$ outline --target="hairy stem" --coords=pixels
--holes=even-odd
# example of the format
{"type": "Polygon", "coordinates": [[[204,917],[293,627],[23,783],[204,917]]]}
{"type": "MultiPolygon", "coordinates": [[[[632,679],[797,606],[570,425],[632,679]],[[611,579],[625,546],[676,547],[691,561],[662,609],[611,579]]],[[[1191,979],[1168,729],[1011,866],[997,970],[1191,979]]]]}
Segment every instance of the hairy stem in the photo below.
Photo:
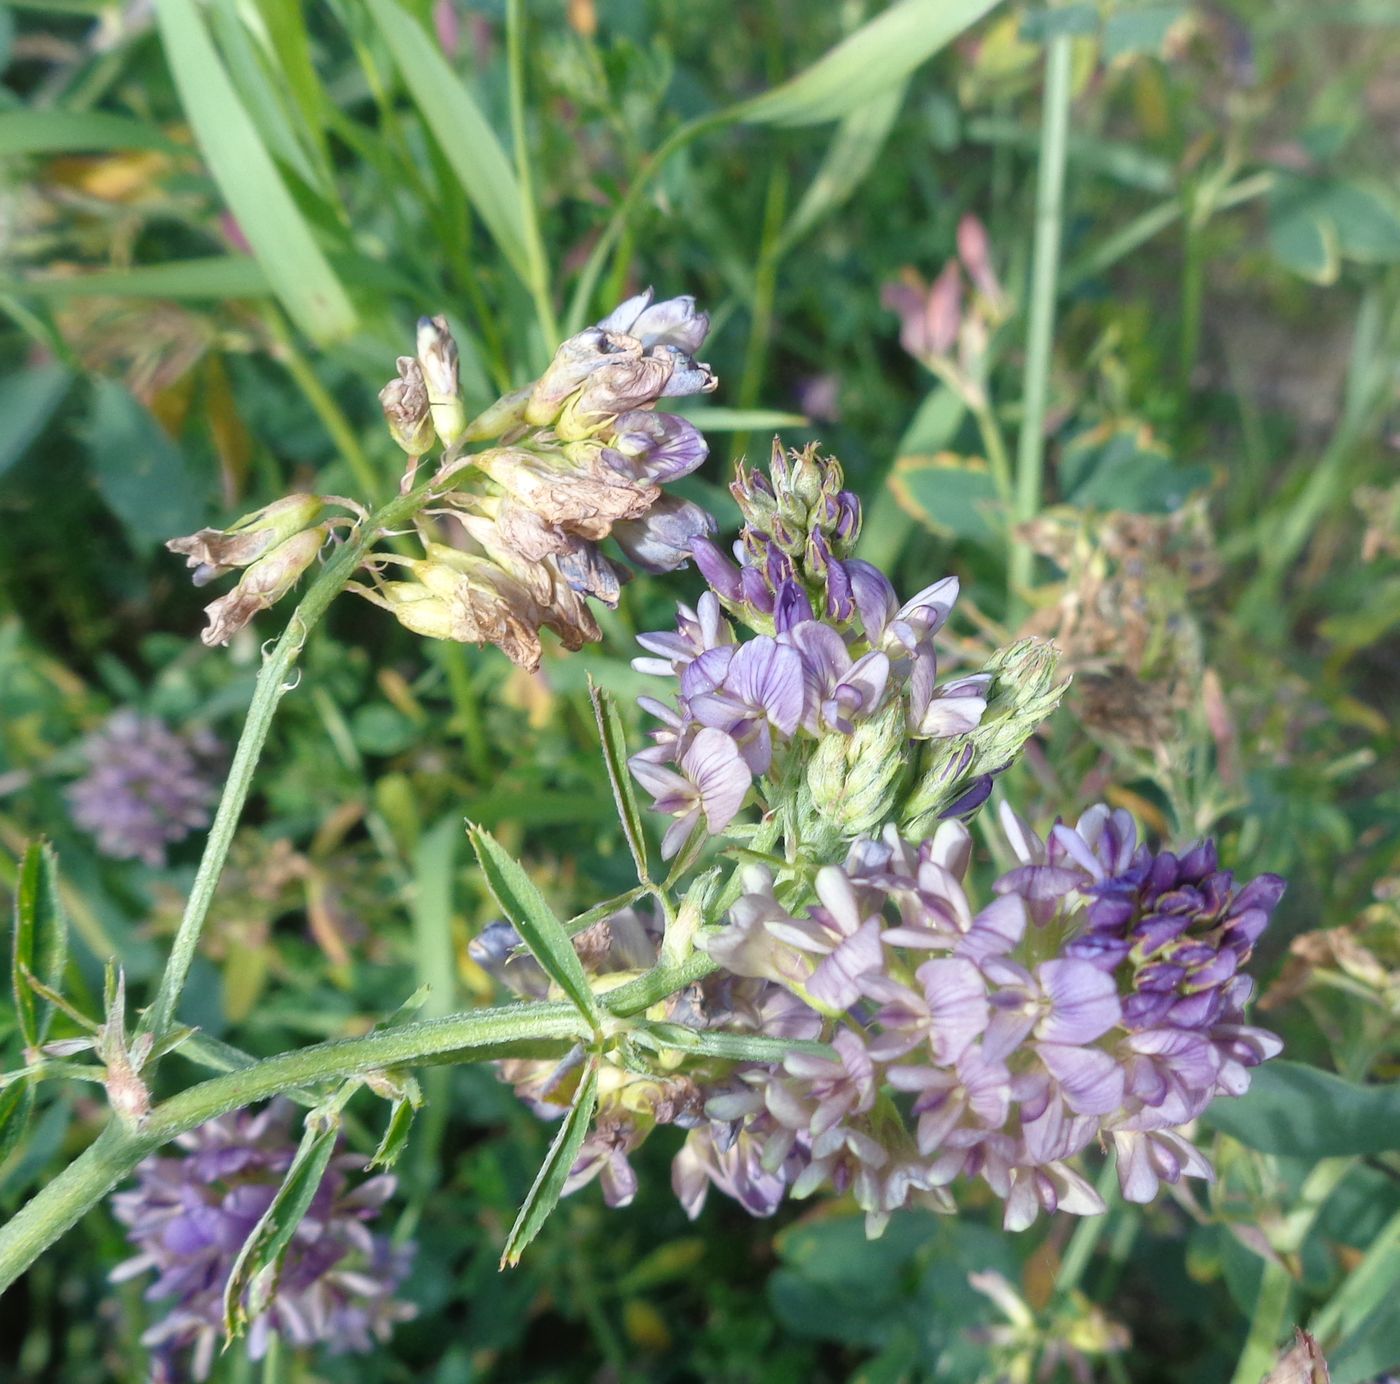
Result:
{"type": "Polygon", "coordinates": [[[156,997],[143,1022],[143,1028],[160,1038],[173,1026],[177,1007],[277,706],[288,689],[288,677],[310,633],[348,582],[379,533],[402,524],[425,502],[428,486],[424,486],[406,496],[397,497],[363,522],[317,574],[263,664],[217,810],[156,997]]]}
{"type": "Polygon", "coordinates": [[[0,1291],[4,1290],[46,1249],[135,1168],[142,1158],[163,1144],[213,1118],[296,1087],[341,1080],[385,1068],[457,1061],[478,1061],[513,1055],[543,1055],[592,1038],[591,1028],[570,1002],[525,1003],[462,1013],[376,1032],[359,1038],[325,1042],[257,1062],[199,1084],[157,1105],[138,1129],[112,1121],[84,1153],[43,1187],[0,1231],[0,1291]]]}

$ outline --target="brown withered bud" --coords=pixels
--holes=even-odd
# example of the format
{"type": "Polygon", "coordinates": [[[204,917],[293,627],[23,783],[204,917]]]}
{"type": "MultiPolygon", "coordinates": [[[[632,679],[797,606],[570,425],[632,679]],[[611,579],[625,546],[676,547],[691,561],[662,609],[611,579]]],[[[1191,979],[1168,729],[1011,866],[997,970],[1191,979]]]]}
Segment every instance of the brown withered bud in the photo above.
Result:
{"type": "Polygon", "coordinates": [[[233,568],[250,566],[291,536],[314,522],[322,512],[325,503],[321,497],[309,494],[295,494],[284,497],[241,518],[226,530],[204,528],[192,535],[167,540],[166,549],[187,557],[187,565],[195,571],[193,582],[198,588],[233,568]]]}
{"type": "Polygon", "coordinates": [[[466,417],[460,397],[458,348],[444,315],[433,317],[420,317],[417,327],[417,343],[418,361],[426,388],[433,427],[446,448],[455,447],[462,439],[466,430],[466,417]]]}
{"type": "Polygon", "coordinates": [[[614,471],[602,479],[568,463],[561,455],[558,464],[539,454],[517,449],[492,449],[473,458],[478,468],[522,504],[536,512],[544,522],[596,541],[606,537],[615,521],[639,517],[654,505],[661,493],[660,487],[644,482],[629,483],[614,471]]]}
{"type": "Polygon", "coordinates": [[[524,413],[524,421],[537,427],[554,422],[560,410],[594,372],[622,361],[640,359],[642,352],[642,342],[626,334],[611,332],[595,326],[586,329],[562,343],[546,371],[533,386],[524,413]]]}
{"type": "Polygon", "coordinates": [[[433,445],[435,433],[430,412],[428,390],[419,361],[415,357],[403,356],[396,360],[399,378],[389,382],[380,392],[379,397],[391,434],[398,445],[410,456],[421,456],[433,445]]]}
{"type": "Polygon", "coordinates": [[[227,644],[233,635],[243,629],[258,612],[269,608],[284,596],[315,560],[329,531],[327,524],[296,532],[249,566],[234,589],[205,608],[209,626],[201,635],[203,642],[210,646],[227,644]]]}

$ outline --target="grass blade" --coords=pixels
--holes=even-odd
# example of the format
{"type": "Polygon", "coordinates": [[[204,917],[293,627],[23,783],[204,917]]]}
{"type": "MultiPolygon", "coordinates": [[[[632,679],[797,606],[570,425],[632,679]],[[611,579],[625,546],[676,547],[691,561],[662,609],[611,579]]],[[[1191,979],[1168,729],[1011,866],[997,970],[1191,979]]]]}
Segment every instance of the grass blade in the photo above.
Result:
{"type": "Polygon", "coordinates": [[[47,1035],[50,1010],[40,1011],[38,997],[26,979],[31,974],[51,989],[58,990],[67,956],[67,921],[59,898],[55,855],[48,843],[40,841],[30,844],[22,857],[15,895],[12,947],[12,987],[17,1025],[26,1049],[37,1049],[47,1035]]]}
{"type": "Polygon", "coordinates": [[[535,1237],[558,1202],[566,1181],[589,1130],[597,1101],[598,1071],[596,1062],[590,1062],[580,1085],[573,1104],[564,1120],[528,1193],[510,1233],[500,1263],[503,1268],[517,1265],[524,1250],[535,1237]]]}
{"type": "Polygon", "coordinates": [[[589,694],[599,732],[604,761],[623,833],[634,861],[639,881],[645,882],[649,879],[643,821],[627,764],[627,746],[625,733],[615,701],[610,694],[595,684],[589,676],[589,694]]]}
{"type": "Polygon", "coordinates": [[[547,974],[555,981],[595,1029],[601,1025],[601,1012],[565,926],[553,912],[537,887],[522,868],[487,831],[473,825],[468,828],[472,845],[488,885],[510,923],[515,927],[547,974]]]}
{"type": "Polygon", "coordinates": [[[392,0],[367,0],[369,11],[389,47],[406,88],[450,164],[460,184],[513,269],[526,284],[530,282],[527,221],[520,187],[505,151],[482,111],[421,25],[392,0]]]}
{"type": "Polygon", "coordinates": [[[356,311],[292,197],[243,106],[205,28],[194,0],[159,0],[157,18],[166,54],[182,101],[212,175],[274,290],[300,328],[319,343],[347,337],[356,326],[356,311]]]}
{"type": "Polygon", "coordinates": [[[111,113],[56,110],[15,110],[0,114],[0,156],[93,152],[112,150],[147,150],[174,154],[190,152],[173,141],[158,128],[143,121],[111,113]]]}
{"type": "Polygon", "coordinates": [[[846,202],[868,175],[885,144],[902,105],[907,89],[907,82],[897,82],[843,117],[817,172],[779,238],[776,253],[784,254],[831,212],[846,202]]]}
{"type": "Polygon", "coordinates": [[[772,90],[742,104],[735,114],[745,122],[797,126],[839,119],[885,94],[936,52],[993,9],[999,0],[899,0],[846,38],[808,69],[772,90]]]}

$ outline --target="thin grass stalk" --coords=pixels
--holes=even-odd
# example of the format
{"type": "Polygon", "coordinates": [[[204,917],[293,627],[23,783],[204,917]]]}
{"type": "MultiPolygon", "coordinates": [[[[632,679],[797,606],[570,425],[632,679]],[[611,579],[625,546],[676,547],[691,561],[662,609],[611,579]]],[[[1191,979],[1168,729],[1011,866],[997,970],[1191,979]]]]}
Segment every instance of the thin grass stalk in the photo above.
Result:
{"type": "MultiPolygon", "coordinates": [[[[1045,440],[1044,433],[1055,322],[1071,80],[1071,40],[1068,34],[1056,33],[1047,44],[1043,118],[1038,166],[1036,213],[1028,315],[1026,360],[1023,382],[1023,418],[1018,444],[1013,526],[1031,521],[1038,513],[1042,502],[1045,440]]],[[[1029,548],[1012,540],[1008,568],[1009,594],[1013,605],[1031,584],[1033,556],[1029,548]]]]}

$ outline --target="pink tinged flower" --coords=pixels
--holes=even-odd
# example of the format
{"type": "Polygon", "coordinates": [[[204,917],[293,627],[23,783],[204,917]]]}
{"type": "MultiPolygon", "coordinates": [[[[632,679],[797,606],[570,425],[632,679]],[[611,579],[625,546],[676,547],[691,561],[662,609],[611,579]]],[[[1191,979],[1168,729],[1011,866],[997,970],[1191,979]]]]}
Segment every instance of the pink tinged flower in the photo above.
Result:
{"type": "Polygon", "coordinates": [[[924,313],[924,341],[927,353],[936,357],[946,356],[956,343],[962,319],[962,278],[956,261],[949,261],[932,284],[926,301],[924,313]]]}
{"type": "Polygon", "coordinates": [[[929,1039],[935,1062],[954,1063],[965,1049],[986,1031],[991,1012],[985,981],[981,972],[973,963],[963,958],[948,958],[929,961],[918,968],[916,976],[922,986],[930,1017],[929,1039]]]}
{"type": "Polygon", "coordinates": [[[971,213],[962,216],[957,229],[957,244],[959,256],[976,289],[996,306],[1004,303],[1004,291],[991,266],[990,244],[984,224],[971,213]]]}
{"type": "Polygon", "coordinates": [[[741,806],[751,783],[751,774],[733,740],[721,731],[707,727],[700,729],[680,760],[679,773],[634,755],[628,764],[637,780],[654,795],[656,810],[677,818],[665,835],[662,846],[663,858],[674,856],[703,815],[708,833],[718,835],[731,822],[741,806]]]}
{"type": "Polygon", "coordinates": [[[1123,1100],[1125,1079],[1123,1070],[1110,1054],[1101,1049],[1042,1042],[1036,1048],[1038,1056],[1055,1081],[1066,1105],[1078,1115],[1106,1115],[1119,1108],[1123,1100]]]}
{"type": "Polygon", "coordinates": [[[977,1045],[967,1047],[952,1067],[892,1066],[885,1075],[893,1088],[917,1094],[911,1111],[917,1118],[917,1141],[921,1154],[927,1157],[946,1145],[965,1146],[980,1139],[985,1131],[999,1129],[1005,1124],[1011,1109],[1011,1076],[1004,1062],[988,1059],[977,1045]]]}
{"type": "Polygon", "coordinates": [[[805,985],[814,970],[814,963],[808,954],[777,935],[770,925],[776,923],[792,923],[790,916],[772,894],[772,874],[763,866],[745,866],[742,877],[745,891],[731,908],[728,925],[717,933],[702,935],[698,943],[721,966],[734,975],[769,980],[788,987],[805,985]]]}
{"type": "Polygon", "coordinates": [[[1187,1140],[1175,1131],[1160,1130],[1150,1132],[1114,1131],[1112,1135],[1120,1187],[1125,1200],[1143,1205],[1154,1199],[1161,1183],[1176,1184],[1183,1175],[1214,1181],[1214,1171],[1208,1160],[1187,1140]]]}
{"type": "Polygon", "coordinates": [[[897,596],[889,579],[872,564],[861,559],[847,558],[844,564],[851,588],[851,594],[867,641],[873,648],[879,644],[887,627],[898,611],[897,596]]]}
{"type": "Polygon", "coordinates": [[[979,963],[992,957],[1008,955],[1019,943],[1026,929],[1026,911],[1022,900],[1014,896],[1006,896],[995,900],[984,908],[973,918],[970,926],[954,947],[954,954],[979,963]]]}
{"type": "Polygon", "coordinates": [[[670,346],[692,355],[703,344],[709,328],[708,314],[696,311],[695,299],[688,294],[654,303],[654,290],[649,287],[644,292],[626,300],[595,325],[606,332],[624,333],[640,341],[643,347],[670,346]]]}
{"type": "Polygon", "coordinates": [[[758,1141],[743,1130],[724,1150],[716,1144],[712,1126],[707,1124],[690,1131],[672,1166],[672,1187],[688,1217],[693,1220],[701,1213],[711,1183],[738,1202],[753,1216],[770,1217],[782,1201],[786,1188],[784,1175],[763,1169],[758,1141]]]}
{"type": "Polygon", "coordinates": [[[678,630],[645,633],[637,636],[638,645],[658,657],[633,659],[632,665],[636,671],[663,677],[677,677],[684,667],[709,649],[735,644],[733,629],[725,618],[715,594],[707,591],[701,596],[694,609],[684,605],[678,607],[678,630]]]}

